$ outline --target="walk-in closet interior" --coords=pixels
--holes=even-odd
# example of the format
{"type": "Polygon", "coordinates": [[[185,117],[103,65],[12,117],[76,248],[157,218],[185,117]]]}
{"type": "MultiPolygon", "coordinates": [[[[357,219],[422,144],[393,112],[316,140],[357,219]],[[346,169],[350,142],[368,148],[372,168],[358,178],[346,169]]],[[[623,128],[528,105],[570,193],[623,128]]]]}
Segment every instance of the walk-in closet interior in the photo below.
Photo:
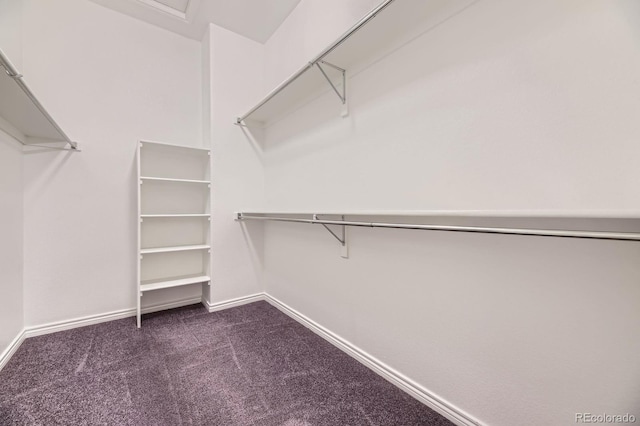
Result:
{"type": "Polygon", "coordinates": [[[238,425],[271,426],[412,425],[523,426],[640,423],[640,1],[623,0],[0,0],[0,425],[238,425]]]}

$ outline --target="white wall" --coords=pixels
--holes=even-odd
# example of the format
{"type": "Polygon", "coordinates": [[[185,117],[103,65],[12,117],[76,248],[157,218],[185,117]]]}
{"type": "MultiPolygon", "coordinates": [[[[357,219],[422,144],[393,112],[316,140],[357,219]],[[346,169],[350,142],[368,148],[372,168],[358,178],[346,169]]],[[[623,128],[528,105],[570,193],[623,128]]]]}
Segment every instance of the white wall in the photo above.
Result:
{"type": "MultiPolygon", "coordinates": [[[[328,93],[268,128],[263,142],[267,209],[277,211],[432,210],[554,210],[579,216],[589,210],[640,210],[638,155],[640,72],[640,6],[632,0],[547,0],[539,2],[483,0],[350,78],[350,117],[339,119],[334,93],[328,93]]],[[[640,325],[640,247],[635,243],[572,240],[532,237],[451,234],[393,230],[351,229],[350,260],[340,259],[337,244],[322,228],[272,222],[264,228],[266,291],[488,425],[573,424],[576,412],[640,414],[640,342],[636,336],[640,325]]],[[[334,38],[340,33],[326,13],[311,27],[298,9],[266,45],[266,80],[275,84],[312,57],[299,40],[334,38]]],[[[594,222],[599,226],[620,225],[619,221],[594,222]]]]}
{"type": "Polygon", "coordinates": [[[22,2],[14,0],[0,0],[0,48],[18,70],[20,70],[22,65],[22,2]]]}
{"type": "MultiPolygon", "coordinates": [[[[0,128],[0,293],[0,354],[4,352],[24,327],[23,294],[23,195],[22,188],[23,176],[22,146],[0,128]]],[[[22,57],[21,34],[22,17],[20,3],[8,0],[0,0],[0,48],[16,67],[20,66],[22,57]]]]}
{"type": "Polygon", "coordinates": [[[23,147],[0,130],[0,276],[0,355],[22,330],[24,325],[23,302],[23,231],[22,154],[23,147]]]}
{"type": "MultiPolygon", "coordinates": [[[[24,0],[24,65],[22,71],[34,91],[70,137],[81,144],[82,153],[45,153],[29,154],[24,156],[25,276],[26,325],[30,326],[135,307],[136,225],[136,186],[135,155],[137,139],[147,139],[196,146],[202,146],[201,55],[199,43],[123,15],[85,0],[54,2],[43,0],[24,0]]],[[[142,306],[201,295],[200,286],[145,294],[142,306]]]]}
{"type": "Polygon", "coordinates": [[[234,125],[235,117],[250,107],[255,98],[260,95],[263,85],[262,75],[263,45],[215,25],[211,25],[203,43],[203,49],[209,49],[207,57],[210,81],[204,85],[210,87],[210,126],[212,158],[212,283],[209,301],[215,303],[263,292],[263,287],[260,277],[262,265],[262,240],[260,228],[251,226],[253,239],[248,239],[244,226],[233,221],[233,213],[248,208],[263,208],[264,184],[260,149],[249,137],[249,133],[242,128],[234,125]]]}

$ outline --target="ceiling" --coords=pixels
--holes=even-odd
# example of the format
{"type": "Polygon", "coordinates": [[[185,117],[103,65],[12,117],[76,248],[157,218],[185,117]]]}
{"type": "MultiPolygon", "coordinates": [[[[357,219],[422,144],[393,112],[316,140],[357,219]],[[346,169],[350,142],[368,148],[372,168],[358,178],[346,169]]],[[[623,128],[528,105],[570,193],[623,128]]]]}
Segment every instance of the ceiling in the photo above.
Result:
{"type": "Polygon", "coordinates": [[[201,40],[209,23],[215,24],[261,43],[265,43],[268,39],[301,0],[90,0],[101,5],[160,27],[196,40],[201,40]]]}

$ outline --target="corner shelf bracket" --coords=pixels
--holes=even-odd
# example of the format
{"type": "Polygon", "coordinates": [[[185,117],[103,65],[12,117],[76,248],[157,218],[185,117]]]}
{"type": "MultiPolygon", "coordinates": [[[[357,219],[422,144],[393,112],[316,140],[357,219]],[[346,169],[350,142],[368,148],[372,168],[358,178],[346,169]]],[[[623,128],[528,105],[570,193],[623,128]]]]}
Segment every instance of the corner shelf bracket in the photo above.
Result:
{"type": "Polygon", "coordinates": [[[323,60],[318,60],[315,64],[318,68],[333,90],[336,95],[338,96],[344,107],[343,111],[341,115],[344,116],[348,115],[347,105],[347,95],[346,74],[346,70],[323,60]],[[322,66],[325,65],[334,69],[340,72],[342,77],[341,91],[334,83],[328,75],[322,66]]]}

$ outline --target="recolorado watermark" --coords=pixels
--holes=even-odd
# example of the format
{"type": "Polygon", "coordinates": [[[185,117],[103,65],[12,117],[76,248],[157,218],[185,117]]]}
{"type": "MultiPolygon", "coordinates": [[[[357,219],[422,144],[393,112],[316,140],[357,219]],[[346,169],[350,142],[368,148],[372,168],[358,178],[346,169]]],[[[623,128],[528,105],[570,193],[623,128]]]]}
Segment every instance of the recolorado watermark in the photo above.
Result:
{"type": "Polygon", "coordinates": [[[625,414],[611,414],[575,413],[575,422],[578,423],[605,424],[613,424],[636,423],[636,417],[632,414],[627,413],[625,414]]]}

